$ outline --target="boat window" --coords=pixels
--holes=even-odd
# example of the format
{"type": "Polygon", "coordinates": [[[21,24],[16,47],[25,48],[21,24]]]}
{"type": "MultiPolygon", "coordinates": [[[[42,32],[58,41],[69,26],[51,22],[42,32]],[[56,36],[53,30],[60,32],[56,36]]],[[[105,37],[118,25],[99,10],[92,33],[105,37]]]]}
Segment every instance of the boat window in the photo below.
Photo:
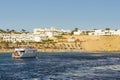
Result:
{"type": "Polygon", "coordinates": [[[24,53],[26,51],[19,51],[24,53]]]}

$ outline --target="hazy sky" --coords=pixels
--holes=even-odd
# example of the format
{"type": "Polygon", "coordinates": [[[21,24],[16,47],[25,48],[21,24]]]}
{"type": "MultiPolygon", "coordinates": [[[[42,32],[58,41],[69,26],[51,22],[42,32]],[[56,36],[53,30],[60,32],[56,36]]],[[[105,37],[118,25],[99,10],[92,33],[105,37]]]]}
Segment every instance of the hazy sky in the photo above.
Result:
{"type": "Polygon", "coordinates": [[[77,27],[80,29],[103,29],[107,27],[111,28],[112,29],[120,29],[120,0],[0,0],[0,28],[3,29],[13,29],[18,30],[25,29],[29,31],[31,31],[35,28],[42,28],[46,27],[48,28],[52,26],[54,26],[59,29],[71,29],[71,30],[77,27]]]}

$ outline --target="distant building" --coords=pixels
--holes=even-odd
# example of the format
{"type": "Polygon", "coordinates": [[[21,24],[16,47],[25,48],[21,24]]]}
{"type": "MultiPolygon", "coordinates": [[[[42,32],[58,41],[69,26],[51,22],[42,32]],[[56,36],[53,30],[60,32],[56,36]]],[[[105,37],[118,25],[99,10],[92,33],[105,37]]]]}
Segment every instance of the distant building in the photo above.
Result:
{"type": "Polygon", "coordinates": [[[39,42],[43,40],[47,40],[48,38],[48,36],[44,35],[34,34],[34,40],[35,42],[39,42]]]}
{"type": "Polygon", "coordinates": [[[88,33],[88,35],[100,35],[98,36],[107,35],[120,35],[120,30],[105,30],[99,29],[101,30],[95,30],[91,32],[88,33]]]}
{"type": "Polygon", "coordinates": [[[105,35],[105,34],[104,30],[94,30],[93,32],[89,32],[88,35],[105,35]]]}
{"type": "Polygon", "coordinates": [[[31,33],[23,33],[19,34],[11,33],[13,34],[5,33],[3,36],[3,41],[10,42],[14,42],[12,43],[19,42],[23,42],[21,41],[28,42],[33,42],[34,40],[34,35],[31,33]]]}
{"type": "Polygon", "coordinates": [[[79,30],[72,33],[75,35],[88,35],[88,33],[93,32],[93,30],[79,30]]]}
{"type": "Polygon", "coordinates": [[[70,34],[71,32],[71,30],[66,30],[63,29],[59,30],[59,32],[67,34],[70,34]]]}
{"type": "Polygon", "coordinates": [[[54,36],[58,36],[62,34],[63,32],[67,33],[68,31],[67,30],[63,30],[62,28],[62,30],[58,30],[54,28],[46,29],[48,28],[40,29],[42,28],[37,28],[35,29],[34,29],[33,33],[0,33],[0,37],[3,41],[16,43],[17,42],[24,42],[22,41],[27,42],[39,42],[43,40],[47,40],[49,38],[54,36]]]}
{"type": "Polygon", "coordinates": [[[55,36],[59,36],[63,33],[70,33],[72,31],[68,30],[64,30],[64,29],[59,30],[55,28],[51,27],[50,29],[46,28],[38,28],[34,29],[34,34],[38,34],[36,35],[40,34],[38,35],[44,35],[48,36],[48,38],[55,36]]]}
{"type": "Polygon", "coordinates": [[[80,30],[76,31],[72,34],[77,35],[79,35],[83,32],[80,30]]]}
{"type": "MultiPolygon", "coordinates": [[[[25,42],[39,42],[43,40],[47,40],[47,39],[55,36],[59,36],[63,33],[68,34],[72,32],[69,30],[62,30],[64,29],[58,30],[54,28],[47,29],[47,28],[42,29],[40,28],[35,28],[33,33],[0,33],[0,40],[3,41],[17,43],[15,42],[20,42],[24,41],[25,42]]],[[[75,35],[80,35],[84,33],[86,35],[93,35],[97,36],[110,35],[119,35],[120,37],[120,30],[105,30],[100,29],[96,30],[79,30],[73,33],[75,35]]],[[[73,42],[76,40],[74,38],[70,38],[69,37],[68,42],[73,42]]]]}
{"type": "Polygon", "coordinates": [[[46,29],[48,28],[41,29],[43,28],[38,28],[34,29],[34,34],[40,35],[44,35],[49,37],[48,38],[55,36],[56,36],[60,35],[60,31],[54,28],[46,29]]]}

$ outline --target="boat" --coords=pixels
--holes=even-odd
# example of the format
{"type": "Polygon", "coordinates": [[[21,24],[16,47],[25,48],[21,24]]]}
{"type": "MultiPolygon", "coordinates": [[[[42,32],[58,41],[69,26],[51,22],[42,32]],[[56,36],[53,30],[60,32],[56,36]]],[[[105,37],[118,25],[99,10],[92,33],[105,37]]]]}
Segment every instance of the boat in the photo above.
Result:
{"type": "Polygon", "coordinates": [[[33,47],[17,47],[19,48],[15,48],[14,52],[12,53],[12,57],[15,58],[32,58],[36,57],[37,53],[37,49],[36,49],[33,47]]]}

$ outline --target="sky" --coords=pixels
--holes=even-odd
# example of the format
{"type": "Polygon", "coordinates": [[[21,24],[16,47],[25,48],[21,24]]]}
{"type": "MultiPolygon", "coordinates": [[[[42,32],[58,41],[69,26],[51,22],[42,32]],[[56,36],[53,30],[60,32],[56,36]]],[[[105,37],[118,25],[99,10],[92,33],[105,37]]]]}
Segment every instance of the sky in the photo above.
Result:
{"type": "Polygon", "coordinates": [[[18,30],[24,29],[28,31],[33,31],[34,28],[47,28],[54,27],[58,29],[68,29],[73,30],[74,28],[83,29],[81,30],[96,29],[105,29],[106,27],[112,29],[120,29],[120,0],[0,0],[0,29],[5,29],[3,30],[10,29],[14,29],[20,31],[18,30]]]}

